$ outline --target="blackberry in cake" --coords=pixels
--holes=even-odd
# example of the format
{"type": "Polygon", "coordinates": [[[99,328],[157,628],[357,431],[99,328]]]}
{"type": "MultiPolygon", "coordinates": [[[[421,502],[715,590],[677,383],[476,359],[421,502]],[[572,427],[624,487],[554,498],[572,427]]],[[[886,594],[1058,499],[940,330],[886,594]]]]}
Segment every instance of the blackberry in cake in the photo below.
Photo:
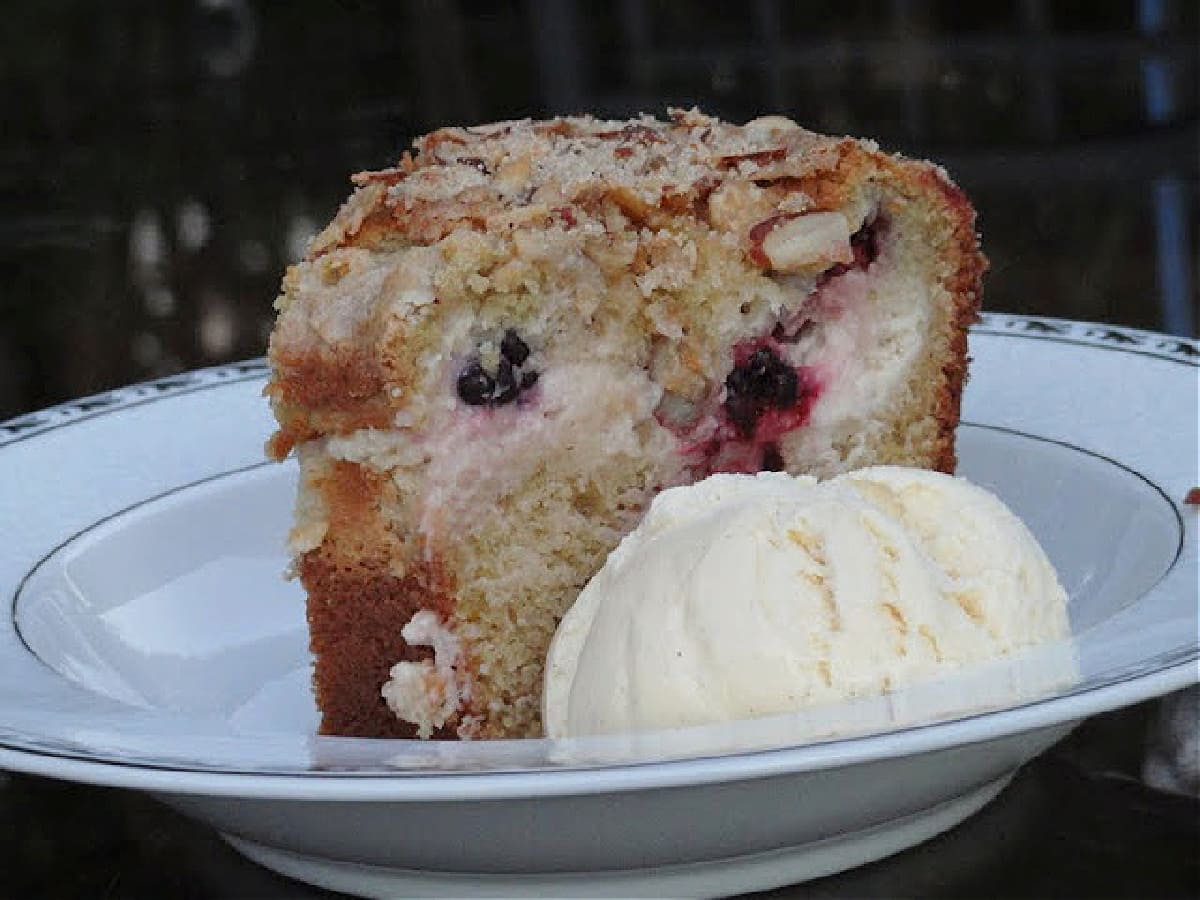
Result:
{"type": "Polygon", "coordinates": [[[666,120],[603,121],[588,117],[444,128],[418,140],[394,168],[356,175],[353,195],[284,279],[269,354],[273,375],[267,390],[280,427],[268,447],[276,459],[295,452],[301,472],[291,547],[306,596],[323,733],[364,736],[463,738],[538,736],[543,659],[559,618],[659,490],[721,472],[776,470],[825,476],[875,463],[952,470],[968,330],[977,312],[984,265],[968,200],[936,165],[883,154],[871,142],[817,135],[775,116],[733,126],[694,111],[675,111],[666,120]]]}

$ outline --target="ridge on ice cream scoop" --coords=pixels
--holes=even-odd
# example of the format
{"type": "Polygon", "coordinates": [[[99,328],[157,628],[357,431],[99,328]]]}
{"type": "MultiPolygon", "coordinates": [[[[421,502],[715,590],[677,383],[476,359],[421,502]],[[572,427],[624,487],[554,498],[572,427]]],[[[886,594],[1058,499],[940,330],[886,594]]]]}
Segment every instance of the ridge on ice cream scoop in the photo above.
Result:
{"type": "Polygon", "coordinates": [[[687,726],[785,713],[820,704],[876,695],[1069,635],[1065,593],[1044,551],[1019,518],[991,493],[961,478],[915,469],[879,466],[821,481],[778,473],[711,476],[700,483],[663,492],[580,595],[559,626],[547,657],[543,715],[547,735],[553,738],[687,726]]]}

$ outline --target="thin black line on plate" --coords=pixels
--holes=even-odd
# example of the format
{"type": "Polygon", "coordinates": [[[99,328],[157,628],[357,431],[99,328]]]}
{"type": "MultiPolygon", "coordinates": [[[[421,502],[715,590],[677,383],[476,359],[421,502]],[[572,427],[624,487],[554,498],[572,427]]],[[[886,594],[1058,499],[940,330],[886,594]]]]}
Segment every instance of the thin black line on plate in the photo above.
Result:
{"type": "Polygon", "coordinates": [[[27,583],[47,561],[64,548],[84,535],[134,510],[197,486],[265,467],[279,464],[271,459],[255,463],[207,476],[185,484],[179,485],[108,514],[73,533],[48,551],[30,568],[20,580],[12,596],[10,603],[10,611],[15,634],[22,645],[40,664],[53,671],[29,645],[22,633],[17,617],[17,604],[27,583]]]}
{"type": "MultiPolygon", "coordinates": [[[[720,759],[731,754],[703,754],[665,759],[561,766],[551,765],[521,768],[429,770],[381,769],[348,771],[344,769],[240,769],[204,765],[199,763],[183,764],[150,758],[129,759],[40,746],[35,740],[22,747],[20,738],[0,733],[0,748],[27,755],[114,766],[127,769],[147,769],[184,774],[270,777],[274,779],[305,779],[316,777],[356,780],[371,780],[434,776],[441,778],[542,773],[579,773],[614,768],[628,769],[693,763],[720,759]]],[[[1200,661],[1200,647],[1184,645],[1161,653],[1137,664],[1123,667],[1113,674],[1066,691],[1009,707],[986,709],[959,717],[954,717],[873,733],[821,740],[785,746],[743,750],[731,755],[742,757],[762,757],[791,752],[802,747],[827,746],[875,738],[882,734],[895,735],[915,733],[951,724],[969,723],[1003,712],[1033,709],[1135,681],[1147,675],[1200,661]]],[[[391,742],[414,743],[403,739],[374,739],[391,742]]]]}
{"type": "Polygon", "coordinates": [[[1176,565],[1184,550],[1186,527],[1182,514],[1177,503],[1172,500],[1166,490],[1143,473],[1119,461],[1105,455],[1059,439],[1030,434],[1010,427],[980,423],[963,420],[960,425],[1013,435],[1066,448],[1103,461],[1139,479],[1157,493],[1174,514],[1177,526],[1178,540],[1174,556],[1164,572],[1146,591],[1153,589],[1176,565]]]}
{"type": "MultiPolygon", "coordinates": [[[[11,751],[88,763],[100,763],[134,769],[145,769],[194,774],[261,775],[283,778],[308,778],[315,775],[350,778],[388,778],[429,775],[429,771],[411,772],[399,770],[338,771],[332,770],[262,770],[221,768],[154,760],[132,761],[60,750],[32,749],[21,745],[20,739],[0,733],[0,747],[11,751]]],[[[1200,660],[1200,646],[1184,645],[1127,668],[1105,679],[1011,707],[985,710],[965,716],[894,729],[888,734],[905,734],[956,722],[969,722],[1000,712],[1028,709],[1132,681],[1154,672],[1200,660]]],[[[15,620],[16,603],[25,584],[50,557],[85,533],[132,510],[198,485],[275,464],[271,461],[263,461],[180,485],[106,516],[67,538],[43,556],[23,577],[13,597],[14,630],[25,649],[47,669],[54,671],[34,653],[22,636],[15,620]]],[[[1184,523],[1178,508],[1163,488],[1142,473],[1104,455],[1061,440],[1030,434],[1010,427],[963,421],[960,425],[1003,433],[1063,447],[1107,462],[1133,475],[1155,490],[1174,512],[1181,535],[1174,558],[1161,576],[1148,590],[1152,590],[1177,564],[1184,547],[1184,523]]],[[[526,773],[532,771],[577,772],[610,767],[601,765],[582,767],[437,771],[438,776],[526,773]]],[[[621,768],[652,766],[720,758],[712,755],[700,755],[672,760],[635,761],[617,764],[621,768]]],[[[755,756],[788,752],[796,747],[741,751],[738,756],[755,756]]],[[[822,745],[870,738],[865,735],[814,742],[822,745]]]]}

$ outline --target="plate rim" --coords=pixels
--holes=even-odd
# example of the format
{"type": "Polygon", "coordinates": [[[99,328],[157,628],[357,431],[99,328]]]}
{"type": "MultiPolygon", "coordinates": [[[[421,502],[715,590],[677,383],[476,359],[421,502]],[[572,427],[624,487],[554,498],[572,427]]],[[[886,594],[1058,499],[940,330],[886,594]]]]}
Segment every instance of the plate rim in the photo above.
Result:
{"type": "MultiPolygon", "coordinates": [[[[1069,722],[1165,693],[1196,682],[1200,648],[1193,644],[1180,661],[1107,684],[946,721],[906,727],[902,730],[794,746],[688,758],[530,770],[350,772],[251,772],[114,760],[11,745],[0,732],[0,767],[74,780],[176,793],[219,794],[285,799],[323,799],[434,800],[550,796],[729,781],[852,765],[1006,737],[1069,722]]],[[[134,406],[211,388],[263,378],[269,372],[265,359],[199,369],[94,395],[0,422],[0,450],[54,430],[134,406]]],[[[971,332],[991,336],[1055,342],[1129,353],[1200,369],[1200,341],[1108,324],[985,312],[971,332]]],[[[1177,564],[1188,534],[1178,504],[1154,480],[1116,460],[1102,457],[1140,477],[1165,498],[1181,522],[1181,546],[1171,567],[1177,564]]],[[[962,423],[1006,431],[1002,424],[962,423]]],[[[1026,435],[1038,439],[1070,444],[1045,435],[1026,435]]],[[[16,638],[29,649],[14,622],[16,638]]],[[[1103,456],[1083,447],[1072,448],[1103,456]]],[[[21,585],[11,597],[14,605],[21,585]]]]}
{"type": "Polygon", "coordinates": [[[1200,654],[1193,648],[1181,662],[1074,695],[1050,697],[1015,708],[981,713],[962,719],[910,727],[905,730],[818,743],[684,759],[522,771],[283,772],[263,773],[159,766],[133,761],[102,760],[0,746],[0,768],[88,783],[166,793],[279,800],[403,802],[466,801],[575,796],[665,788],[680,788],[789,775],[811,774],[1022,736],[1038,731],[1076,724],[1090,716],[1169,693],[1196,683],[1195,664],[1200,654]],[[1057,707],[1076,701],[1072,716],[1057,715],[1057,707]],[[980,730],[979,723],[995,725],[1002,721],[1004,726],[980,730]]]}

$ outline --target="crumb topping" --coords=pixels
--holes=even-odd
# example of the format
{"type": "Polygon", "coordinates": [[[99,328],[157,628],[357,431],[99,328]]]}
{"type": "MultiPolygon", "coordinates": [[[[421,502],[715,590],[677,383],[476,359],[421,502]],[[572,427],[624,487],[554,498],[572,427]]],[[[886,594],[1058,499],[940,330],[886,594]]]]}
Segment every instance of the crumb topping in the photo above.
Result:
{"type": "MultiPolygon", "coordinates": [[[[712,306],[704,285],[745,295],[748,310],[783,307],[780,277],[811,286],[822,271],[850,260],[848,240],[879,204],[874,182],[891,163],[869,142],[818,135],[780,117],[760,118],[739,127],[692,110],[671,110],[668,119],[601,120],[588,116],[441,129],[419,139],[394,167],[353,176],[356,190],[285,278],[269,354],[276,375],[267,390],[283,428],[268,447],[275,457],[323,433],[392,425],[428,378],[443,378],[449,352],[456,378],[483,334],[459,335],[449,318],[483,304],[518,320],[537,304],[551,304],[601,328],[617,327],[628,315],[641,316],[667,342],[656,349],[655,376],[665,388],[693,400],[710,386],[697,376],[721,349],[705,323],[712,306]]],[[[459,396],[482,407],[495,407],[530,392],[539,370],[507,372],[502,361],[480,359],[479,371],[463,379],[459,396]]]]}
{"type": "Polygon", "coordinates": [[[804,197],[803,180],[836,166],[845,149],[855,144],[871,151],[872,145],[847,138],[833,138],[813,133],[782,117],[764,117],[736,127],[694,110],[673,109],[667,122],[646,115],[625,122],[583,116],[542,121],[518,120],[483,126],[443,128],[417,140],[396,167],[354,175],[357,190],[333,223],[314,242],[312,253],[326,252],[353,240],[375,217],[400,230],[412,244],[432,244],[464,224],[479,231],[503,233],[526,224],[570,229],[582,226],[587,218],[603,223],[608,203],[632,221],[653,225],[656,211],[676,215],[694,210],[703,218],[708,197],[726,184],[741,183],[788,194],[792,212],[821,207],[821,197],[804,197]]]}

